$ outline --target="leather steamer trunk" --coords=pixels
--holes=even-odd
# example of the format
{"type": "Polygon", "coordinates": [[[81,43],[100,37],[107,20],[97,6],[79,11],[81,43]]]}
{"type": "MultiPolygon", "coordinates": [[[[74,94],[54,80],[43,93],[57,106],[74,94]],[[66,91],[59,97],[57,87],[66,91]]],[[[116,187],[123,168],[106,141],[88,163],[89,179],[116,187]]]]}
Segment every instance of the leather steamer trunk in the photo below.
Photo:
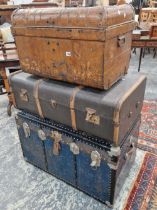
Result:
{"type": "Polygon", "coordinates": [[[76,130],[84,131],[92,135],[108,140],[116,145],[119,145],[134,121],[141,112],[144,96],[146,81],[146,77],[138,74],[128,75],[117,83],[109,90],[97,90],[89,88],[85,88],[67,83],[63,82],[50,80],[46,79],[46,80],[40,78],[21,71],[11,75],[10,79],[10,83],[15,100],[16,106],[18,109],[27,111],[31,113],[36,114],[43,118],[47,118],[71,127],[76,130]]]}
{"type": "Polygon", "coordinates": [[[57,177],[78,189],[106,204],[111,206],[118,195],[133,163],[135,155],[140,122],[140,116],[137,117],[132,126],[124,138],[121,145],[119,147],[115,147],[106,141],[103,141],[99,138],[93,138],[82,132],[78,132],[69,127],[58,124],[48,120],[44,120],[30,114],[22,112],[17,114],[16,121],[24,157],[27,161],[57,177]]]}
{"type": "Polygon", "coordinates": [[[40,76],[57,80],[61,80],[86,86],[104,89],[108,89],[120,78],[127,73],[130,58],[132,34],[135,23],[133,10],[131,6],[126,4],[126,5],[102,7],[80,8],[53,8],[19,9],[14,12],[12,16],[12,30],[15,37],[21,68],[26,72],[40,76]]]}

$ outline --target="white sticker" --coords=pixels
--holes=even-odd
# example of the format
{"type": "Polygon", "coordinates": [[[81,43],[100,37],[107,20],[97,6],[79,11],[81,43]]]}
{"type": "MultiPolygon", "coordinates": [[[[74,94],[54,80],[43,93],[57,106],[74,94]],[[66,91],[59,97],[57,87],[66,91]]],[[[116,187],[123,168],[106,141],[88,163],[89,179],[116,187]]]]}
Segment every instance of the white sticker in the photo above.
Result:
{"type": "Polygon", "coordinates": [[[71,52],[66,51],[66,56],[69,56],[67,57],[71,56],[71,52]]]}
{"type": "Polygon", "coordinates": [[[118,12],[119,16],[121,13],[119,9],[118,12]]]}

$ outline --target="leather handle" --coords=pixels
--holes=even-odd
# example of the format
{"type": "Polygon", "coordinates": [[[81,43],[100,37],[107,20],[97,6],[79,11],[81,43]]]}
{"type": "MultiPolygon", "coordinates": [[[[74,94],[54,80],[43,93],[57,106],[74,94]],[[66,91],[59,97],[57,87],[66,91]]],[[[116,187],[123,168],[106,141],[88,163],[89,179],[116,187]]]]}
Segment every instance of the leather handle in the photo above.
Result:
{"type": "Polygon", "coordinates": [[[123,47],[125,44],[125,40],[126,42],[125,37],[126,36],[118,36],[118,41],[117,39],[118,43],[118,47],[123,47]]]}

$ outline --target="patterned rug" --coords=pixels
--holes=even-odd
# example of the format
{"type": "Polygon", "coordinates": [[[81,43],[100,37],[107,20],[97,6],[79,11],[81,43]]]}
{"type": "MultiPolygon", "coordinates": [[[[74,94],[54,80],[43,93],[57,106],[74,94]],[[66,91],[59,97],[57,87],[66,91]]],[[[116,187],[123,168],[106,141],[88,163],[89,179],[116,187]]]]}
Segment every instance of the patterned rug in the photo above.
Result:
{"type": "Polygon", "coordinates": [[[138,148],[142,150],[146,151],[144,155],[143,161],[140,163],[139,170],[136,175],[135,173],[134,175],[134,179],[130,187],[130,192],[126,198],[122,209],[125,210],[157,210],[157,102],[153,101],[145,101],[144,104],[142,112],[142,119],[138,144],[138,148]]]}
{"type": "Polygon", "coordinates": [[[138,148],[151,152],[155,154],[157,154],[157,101],[145,101],[144,104],[142,111],[142,117],[140,131],[138,143],[138,148]]]}

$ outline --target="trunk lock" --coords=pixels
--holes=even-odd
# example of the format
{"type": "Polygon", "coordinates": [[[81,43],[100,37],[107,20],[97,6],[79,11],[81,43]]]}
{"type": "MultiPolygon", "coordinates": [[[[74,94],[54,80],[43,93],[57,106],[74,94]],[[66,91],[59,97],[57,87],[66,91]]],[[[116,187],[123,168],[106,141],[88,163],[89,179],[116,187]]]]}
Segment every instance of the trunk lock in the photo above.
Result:
{"type": "Polygon", "coordinates": [[[86,112],[87,112],[85,121],[86,120],[88,122],[98,125],[100,124],[100,118],[97,114],[96,116],[96,110],[90,108],[86,108],[86,112]]]}
{"type": "Polygon", "coordinates": [[[23,123],[23,127],[24,133],[26,138],[30,137],[30,130],[29,125],[25,122],[23,123]]]}
{"type": "Polygon", "coordinates": [[[59,155],[59,152],[61,148],[60,143],[60,142],[62,139],[62,134],[60,134],[60,133],[56,131],[52,131],[51,134],[51,136],[54,141],[53,150],[53,154],[55,155],[59,155]]]}
{"type": "Polygon", "coordinates": [[[53,109],[55,109],[57,104],[55,100],[51,100],[51,105],[53,109]]]}
{"type": "Polygon", "coordinates": [[[100,154],[96,151],[92,151],[91,155],[91,159],[92,161],[90,165],[92,166],[90,167],[100,167],[101,159],[101,158],[100,154]]]}

